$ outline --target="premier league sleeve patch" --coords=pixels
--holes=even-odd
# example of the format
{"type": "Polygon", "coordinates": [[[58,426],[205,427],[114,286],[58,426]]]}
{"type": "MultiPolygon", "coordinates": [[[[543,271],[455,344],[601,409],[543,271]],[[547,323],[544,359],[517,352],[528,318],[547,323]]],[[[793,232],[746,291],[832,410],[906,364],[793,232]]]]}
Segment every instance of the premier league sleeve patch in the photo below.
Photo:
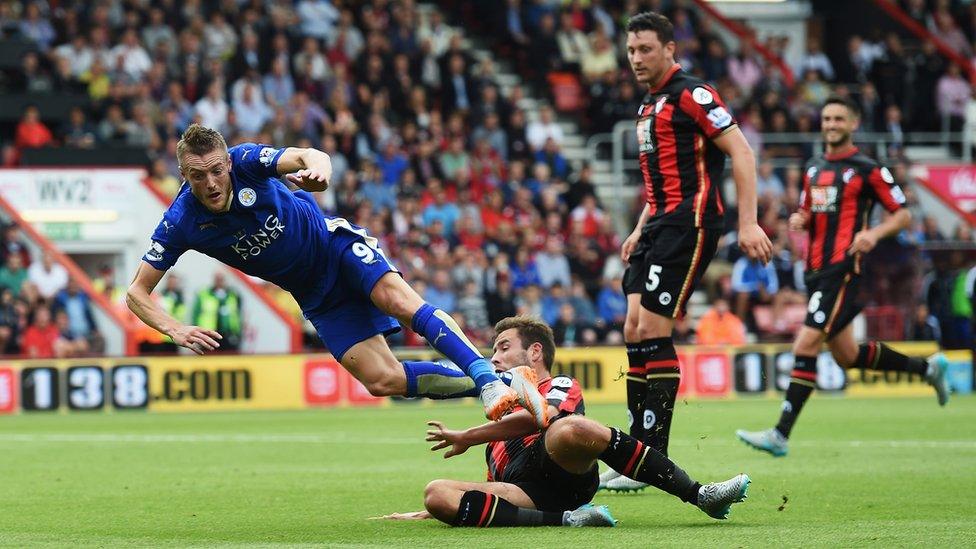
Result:
{"type": "Polygon", "coordinates": [[[261,164],[266,167],[270,167],[272,164],[278,151],[278,150],[271,147],[263,147],[260,151],[258,157],[261,164]]]}

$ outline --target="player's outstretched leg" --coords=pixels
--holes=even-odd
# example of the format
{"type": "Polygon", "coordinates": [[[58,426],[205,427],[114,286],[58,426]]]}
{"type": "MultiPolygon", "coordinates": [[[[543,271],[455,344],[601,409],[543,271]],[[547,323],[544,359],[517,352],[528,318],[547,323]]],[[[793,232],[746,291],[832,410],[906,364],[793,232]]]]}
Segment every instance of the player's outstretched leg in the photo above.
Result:
{"type": "Polygon", "coordinates": [[[690,478],[688,474],[666,456],[655,449],[613,428],[610,428],[610,440],[600,459],[626,476],[643,483],[652,485],[677,497],[686,502],[694,505],[713,518],[720,519],[727,518],[732,504],[743,501],[750,481],[747,475],[741,474],[728,481],[703,485],[690,478]]]}
{"type": "MultiPolygon", "coordinates": [[[[454,320],[445,312],[425,302],[397,273],[387,272],[373,287],[370,297],[374,304],[384,312],[411,326],[413,330],[425,338],[430,344],[458,366],[462,371],[474,381],[474,387],[479,393],[485,407],[486,416],[492,420],[498,420],[520,400],[528,409],[534,399],[540,399],[537,388],[520,393],[504,384],[495,373],[493,367],[467,338],[454,320]]],[[[404,370],[408,377],[408,387],[412,382],[409,378],[411,372],[404,370]]],[[[419,378],[415,383],[420,384],[419,378]]]]}
{"type": "Polygon", "coordinates": [[[896,371],[912,373],[923,377],[935,390],[939,405],[944,406],[948,402],[950,391],[947,377],[948,363],[943,353],[936,353],[925,359],[907,356],[880,342],[872,341],[859,345],[855,361],[850,366],[858,368],[886,371],[896,371]]]}

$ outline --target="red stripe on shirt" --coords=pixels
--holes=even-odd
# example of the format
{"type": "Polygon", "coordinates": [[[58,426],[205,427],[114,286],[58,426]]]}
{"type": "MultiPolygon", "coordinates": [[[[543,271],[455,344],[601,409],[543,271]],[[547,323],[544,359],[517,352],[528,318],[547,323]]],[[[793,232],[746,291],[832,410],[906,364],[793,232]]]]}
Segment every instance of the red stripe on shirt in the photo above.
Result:
{"type": "Polygon", "coordinates": [[[681,182],[680,174],[678,170],[677,145],[673,123],[674,106],[670,104],[664,104],[661,111],[656,115],[654,129],[656,142],[658,162],[658,170],[663,181],[663,188],[665,195],[665,213],[670,213],[679,207],[682,201],[681,182]]]}
{"type": "Polygon", "coordinates": [[[840,213],[832,256],[829,260],[829,264],[837,263],[846,259],[848,250],[852,242],[857,220],[859,196],[863,186],[863,179],[857,174],[845,185],[843,196],[838,202],[840,213]]]}

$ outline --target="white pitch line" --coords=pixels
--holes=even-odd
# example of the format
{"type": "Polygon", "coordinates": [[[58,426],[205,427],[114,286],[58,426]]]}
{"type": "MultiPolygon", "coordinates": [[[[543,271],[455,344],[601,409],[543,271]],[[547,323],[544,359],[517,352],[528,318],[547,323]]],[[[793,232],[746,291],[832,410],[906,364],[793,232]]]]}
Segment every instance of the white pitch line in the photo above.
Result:
{"type": "Polygon", "coordinates": [[[0,442],[24,442],[57,443],[61,442],[78,443],[247,443],[293,443],[316,444],[365,444],[402,445],[424,443],[420,436],[413,438],[365,437],[350,437],[339,433],[318,435],[310,434],[283,435],[279,434],[100,434],[70,433],[47,433],[45,434],[0,434],[0,442]]]}
{"type": "MultiPolygon", "coordinates": [[[[271,443],[411,445],[424,443],[420,434],[416,437],[371,437],[367,435],[348,436],[342,433],[316,434],[211,434],[196,433],[176,434],[115,434],[93,433],[26,433],[22,434],[0,434],[0,443],[196,443],[271,443]]],[[[802,440],[791,441],[791,445],[805,447],[903,448],[976,449],[976,440],[845,440],[835,441],[802,440]]],[[[680,446],[704,445],[711,446],[733,446],[738,444],[735,440],[721,441],[710,439],[672,440],[672,444],[680,446]]]]}

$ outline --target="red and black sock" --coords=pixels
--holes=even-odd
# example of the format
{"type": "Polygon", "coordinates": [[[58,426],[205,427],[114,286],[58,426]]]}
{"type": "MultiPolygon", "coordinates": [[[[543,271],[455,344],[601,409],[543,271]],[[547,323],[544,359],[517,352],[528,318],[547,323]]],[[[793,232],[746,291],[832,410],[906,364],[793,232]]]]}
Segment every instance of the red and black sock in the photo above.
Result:
{"type": "Polygon", "coordinates": [[[697,504],[700,484],[691,479],[685,472],[666,456],[652,447],[612,427],[609,446],[600,454],[599,459],[615,470],[632,479],[652,485],[691,504],[697,504]]]}
{"type": "Polygon", "coordinates": [[[680,380],[680,369],[672,337],[643,340],[640,345],[646,353],[645,369],[647,384],[647,391],[640,420],[645,433],[642,440],[647,444],[664,455],[668,455],[668,445],[674,405],[680,380]]]}
{"type": "Polygon", "coordinates": [[[457,514],[454,521],[454,526],[481,527],[531,526],[561,526],[563,522],[564,511],[543,511],[518,507],[510,502],[495,495],[475,490],[465,492],[462,496],[457,514]]]}
{"type": "Polygon", "coordinates": [[[886,371],[902,371],[925,376],[929,365],[924,359],[904,355],[879,342],[872,341],[865,344],[860,345],[858,354],[854,364],[856,368],[886,371]]]}
{"type": "Polygon", "coordinates": [[[775,428],[783,437],[788,438],[796,420],[805,403],[816,386],[817,372],[817,356],[796,356],[790,380],[782,406],[781,417],[775,428]]]}
{"type": "Polygon", "coordinates": [[[646,358],[646,353],[640,343],[627,343],[628,369],[626,380],[627,406],[629,418],[629,432],[632,437],[642,439],[645,433],[643,427],[642,412],[647,393],[647,383],[645,366],[646,358]]]}

